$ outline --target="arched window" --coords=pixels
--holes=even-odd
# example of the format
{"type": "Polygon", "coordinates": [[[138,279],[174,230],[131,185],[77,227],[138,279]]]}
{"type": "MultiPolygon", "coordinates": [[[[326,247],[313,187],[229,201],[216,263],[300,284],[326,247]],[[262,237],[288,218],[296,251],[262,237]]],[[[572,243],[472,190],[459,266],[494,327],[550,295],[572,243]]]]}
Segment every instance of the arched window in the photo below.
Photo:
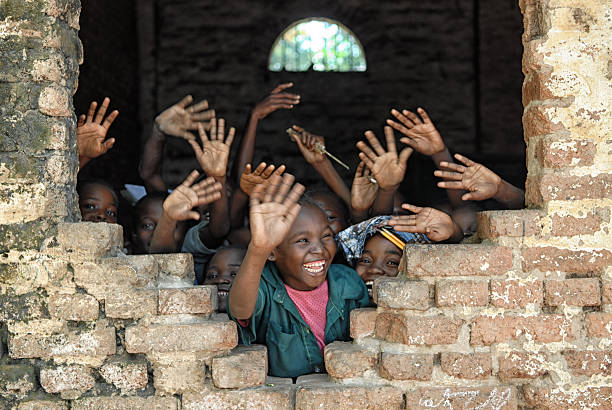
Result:
{"type": "Polygon", "coordinates": [[[366,62],[364,50],[356,36],[345,26],[336,21],[323,18],[309,18],[295,22],[282,32],[275,41],[270,54],[268,67],[270,71],[288,71],[301,72],[311,70],[318,71],[361,72],[366,71],[366,62]]]}

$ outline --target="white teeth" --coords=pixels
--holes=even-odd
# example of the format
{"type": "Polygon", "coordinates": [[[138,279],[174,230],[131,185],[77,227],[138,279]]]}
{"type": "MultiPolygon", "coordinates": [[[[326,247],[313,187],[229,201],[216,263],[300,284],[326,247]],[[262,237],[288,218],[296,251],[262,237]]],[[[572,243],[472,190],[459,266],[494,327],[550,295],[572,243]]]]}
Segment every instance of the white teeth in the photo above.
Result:
{"type": "Polygon", "coordinates": [[[226,291],[218,290],[218,295],[225,296],[229,293],[226,291]]]}
{"type": "Polygon", "coordinates": [[[365,284],[367,286],[372,286],[374,282],[375,281],[370,280],[368,281],[366,281],[365,284]]]}
{"type": "Polygon", "coordinates": [[[312,273],[318,273],[322,272],[325,266],[326,262],[325,260],[319,260],[321,261],[317,261],[303,264],[304,269],[309,272],[312,273]]]}

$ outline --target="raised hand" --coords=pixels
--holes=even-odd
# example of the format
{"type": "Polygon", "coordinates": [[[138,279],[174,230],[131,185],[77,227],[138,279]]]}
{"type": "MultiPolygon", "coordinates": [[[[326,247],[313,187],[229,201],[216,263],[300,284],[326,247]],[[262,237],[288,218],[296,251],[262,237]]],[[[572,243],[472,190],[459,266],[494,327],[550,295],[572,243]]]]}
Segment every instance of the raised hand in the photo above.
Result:
{"type": "Polygon", "coordinates": [[[300,102],[300,95],[284,92],[282,91],[293,86],[292,82],[280,84],[272,91],[268,97],[256,104],[252,111],[252,115],[255,119],[260,120],[264,118],[273,112],[279,109],[291,109],[300,102]]]}
{"type": "Polygon", "coordinates": [[[194,184],[199,175],[198,171],[194,170],[185,180],[182,184],[177,187],[163,202],[163,209],[165,214],[174,221],[181,221],[189,219],[199,220],[201,214],[193,210],[195,207],[211,203],[217,200],[221,197],[222,184],[218,183],[211,177],[194,184]]]}
{"type": "Polygon", "coordinates": [[[201,167],[209,177],[213,177],[217,179],[224,179],[226,175],[226,169],[231,145],[233,141],[235,133],[235,128],[231,127],[225,139],[225,120],[221,118],[220,120],[212,119],[211,121],[210,140],[201,122],[198,127],[200,138],[202,142],[202,147],[194,140],[188,141],[192,147],[199,163],[201,167]]]}
{"type": "Polygon", "coordinates": [[[387,124],[404,135],[400,140],[404,144],[408,145],[418,152],[430,156],[440,152],[446,148],[443,140],[430,118],[424,109],[418,107],[417,111],[421,117],[405,109],[401,112],[392,108],[391,113],[399,122],[399,123],[389,119],[386,120],[387,124]]]}
{"type": "Polygon", "coordinates": [[[215,111],[209,108],[208,102],[205,100],[201,101],[194,105],[189,106],[193,101],[192,95],[188,95],[180,101],[165,110],[156,117],[155,123],[164,134],[185,139],[189,141],[195,141],[196,137],[191,131],[198,130],[200,123],[207,130],[211,128],[210,120],[215,118],[215,111]]]}
{"type": "Polygon", "coordinates": [[[381,189],[386,190],[397,188],[404,178],[407,166],[407,161],[414,149],[410,148],[404,148],[398,156],[396,148],[394,133],[391,127],[385,125],[384,130],[387,146],[387,152],[382,146],[372,131],[366,131],[365,136],[372,148],[362,141],[357,142],[357,148],[360,150],[359,157],[371,171],[378,183],[381,189]]]}
{"type": "Polygon", "coordinates": [[[292,128],[300,134],[302,138],[293,138],[305,159],[309,164],[316,164],[324,161],[328,158],[322,153],[318,152],[315,148],[315,144],[318,143],[325,145],[324,138],[310,133],[303,128],[294,124],[292,128]]]}
{"type": "Polygon", "coordinates": [[[240,187],[249,197],[256,186],[263,183],[274,174],[279,176],[282,175],[286,168],[284,164],[275,170],[275,166],[271,164],[267,166],[265,162],[261,162],[253,172],[251,164],[247,164],[240,178],[240,187]]]}
{"type": "Polygon", "coordinates": [[[445,179],[437,184],[439,188],[467,190],[468,192],[462,195],[461,200],[485,200],[495,197],[498,193],[502,184],[502,179],[496,174],[484,166],[473,161],[459,154],[455,154],[455,158],[466,166],[444,161],[440,163],[441,170],[434,171],[435,176],[445,179]]]}
{"type": "Polygon", "coordinates": [[[364,162],[362,160],[358,166],[354,177],[350,195],[352,210],[357,213],[366,213],[374,203],[378,189],[378,185],[372,181],[371,171],[366,167],[364,162]]]}
{"type": "Polygon", "coordinates": [[[84,166],[90,160],[96,158],[105,153],[113,146],[115,139],[111,138],[105,141],[108,130],[120,111],[114,110],[104,119],[110,100],[107,96],[103,101],[99,109],[96,114],[97,102],[95,101],[91,102],[87,115],[81,115],[78,120],[77,125],[77,141],[80,167],[84,166]]]}
{"type": "Polygon", "coordinates": [[[445,213],[436,209],[427,207],[420,207],[408,204],[403,204],[402,208],[415,213],[411,215],[392,216],[388,223],[396,230],[402,232],[421,233],[426,234],[429,239],[438,242],[451,238],[455,232],[456,226],[451,217],[445,213]]]}
{"type": "Polygon", "coordinates": [[[303,185],[294,182],[294,176],[286,173],[282,177],[278,175],[272,175],[266,184],[257,185],[250,196],[250,207],[251,247],[262,250],[269,253],[283,241],[301,208],[298,201],[305,189],[303,185]]]}

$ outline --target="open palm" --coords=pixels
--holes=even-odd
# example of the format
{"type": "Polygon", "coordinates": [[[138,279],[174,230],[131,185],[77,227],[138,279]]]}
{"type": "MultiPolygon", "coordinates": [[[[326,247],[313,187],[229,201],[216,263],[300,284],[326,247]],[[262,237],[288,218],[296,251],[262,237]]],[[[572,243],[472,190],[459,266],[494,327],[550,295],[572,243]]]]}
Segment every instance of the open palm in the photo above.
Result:
{"type": "Polygon", "coordinates": [[[357,168],[351,189],[351,207],[354,211],[361,212],[367,211],[374,203],[378,189],[378,185],[372,181],[371,173],[362,160],[357,168]]]}
{"type": "Polygon", "coordinates": [[[210,177],[193,185],[199,174],[195,169],[186,179],[183,183],[176,188],[165,200],[163,204],[163,209],[170,218],[177,221],[192,219],[199,220],[200,214],[192,209],[195,207],[211,203],[219,199],[221,194],[222,185],[214,180],[214,178],[210,177]]]}
{"type": "Polygon", "coordinates": [[[199,126],[199,131],[202,147],[194,140],[189,141],[193,149],[199,164],[207,175],[216,178],[225,178],[227,165],[231,145],[233,141],[235,133],[235,129],[231,127],[225,139],[225,120],[221,118],[217,122],[216,118],[211,120],[210,140],[206,132],[201,124],[199,126]]]}
{"type": "Polygon", "coordinates": [[[389,220],[389,224],[393,226],[395,230],[399,231],[415,233],[421,233],[426,234],[429,239],[438,242],[446,240],[452,236],[454,229],[454,224],[451,217],[447,214],[434,208],[424,207],[419,207],[408,204],[403,204],[402,208],[415,213],[411,215],[394,216],[389,220]]]}
{"type": "Polygon", "coordinates": [[[110,127],[113,122],[118,116],[119,112],[115,110],[109,114],[106,118],[104,118],[110,102],[110,100],[107,96],[103,101],[99,109],[96,114],[97,102],[93,101],[90,105],[87,115],[80,115],[77,125],[77,141],[79,156],[82,162],[86,162],[90,160],[98,157],[105,153],[113,146],[115,139],[113,138],[106,139],[107,134],[110,127]]]}
{"type": "Polygon", "coordinates": [[[400,123],[388,119],[386,123],[404,135],[400,140],[404,144],[408,145],[418,152],[430,156],[444,150],[445,145],[440,134],[424,109],[420,108],[417,110],[421,117],[407,110],[400,112],[394,109],[391,110],[391,113],[400,123]]]}
{"type": "Polygon", "coordinates": [[[445,180],[438,183],[438,187],[449,189],[460,189],[470,191],[462,196],[462,200],[484,200],[492,198],[497,194],[502,181],[500,177],[488,168],[465,157],[459,154],[455,154],[455,158],[466,166],[458,164],[442,161],[440,165],[441,170],[435,170],[434,175],[442,178],[445,180]]]}

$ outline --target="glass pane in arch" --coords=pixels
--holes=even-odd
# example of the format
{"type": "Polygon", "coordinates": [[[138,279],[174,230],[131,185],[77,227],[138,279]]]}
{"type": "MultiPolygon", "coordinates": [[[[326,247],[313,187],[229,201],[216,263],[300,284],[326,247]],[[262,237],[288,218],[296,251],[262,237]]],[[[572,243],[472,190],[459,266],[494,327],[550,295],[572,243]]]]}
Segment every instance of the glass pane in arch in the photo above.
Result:
{"type": "Polygon", "coordinates": [[[302,72],[312,70],[316,71],[365,72],[367,67],[364,50],[356,36],[345,26],[336,21],[323,18],[308,18],[293,23],[279,35],[275,41],[270,54],[268,67],[270,71],[284,71],[302,72]]]}

